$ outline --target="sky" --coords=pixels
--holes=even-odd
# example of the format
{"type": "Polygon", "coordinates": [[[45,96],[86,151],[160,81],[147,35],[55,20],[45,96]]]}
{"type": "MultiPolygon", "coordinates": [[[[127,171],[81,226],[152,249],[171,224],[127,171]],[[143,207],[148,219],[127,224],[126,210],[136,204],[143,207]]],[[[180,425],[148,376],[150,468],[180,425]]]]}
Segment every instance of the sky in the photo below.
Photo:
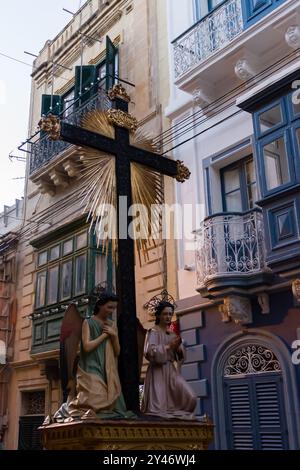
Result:
{"type": "Polygon", "coordinates": [[[24,50],[37,55],[44,45],[47,39],[53,39],[73,17],[61,9],[65,8],[75,13],[85,0],[54,0],[50,1],[42,0],[13,0],[5,1],[1,0],[0,54],[0,158],[1,163],[0,170],[0,213],[5,205],[13,205],[16,198],[21,198],[24,193],[24,185],[25,163],[14,160],[10,162],[9,155],[12,150],[14,155],[26,156],[26,154],[16,150],[17,148],[27,137],[31,83],[31,67],[14,61],[5,57],[1,54],[8,55],[31,65],[35,58],[24,54],[24,50]]]}

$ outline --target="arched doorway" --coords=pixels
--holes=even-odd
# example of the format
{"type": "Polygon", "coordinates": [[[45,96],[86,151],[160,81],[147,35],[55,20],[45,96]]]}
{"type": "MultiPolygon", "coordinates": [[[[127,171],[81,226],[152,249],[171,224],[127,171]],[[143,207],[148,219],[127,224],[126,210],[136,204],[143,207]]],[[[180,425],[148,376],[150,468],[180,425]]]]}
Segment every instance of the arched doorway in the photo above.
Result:
{"type": "Polygon", "coordinates": [[[291,352],[279,337],[265,331],[253,329],[247,333],[241,332],[228,336],[224,342],[220,344],[213,358],[211,383],[212,387],[213,417],[215,428],[215,449],[261,449],[265,450],[286,449],[300,449],[300,414],[297,382],[294,367],[291,360],[291,352]]]}
{"type": "Polygon", "coordinates": [[[244,450],[281,450],[288,449],[288,434],[285,416],[284,398],[281,367],[278,359],[270,349],[260,345],[249,343],[236,349],[230,353],[224,365],[223,374],[223,380],[225,392],[225,415],[227,440],[229,449],[244,450]]]}

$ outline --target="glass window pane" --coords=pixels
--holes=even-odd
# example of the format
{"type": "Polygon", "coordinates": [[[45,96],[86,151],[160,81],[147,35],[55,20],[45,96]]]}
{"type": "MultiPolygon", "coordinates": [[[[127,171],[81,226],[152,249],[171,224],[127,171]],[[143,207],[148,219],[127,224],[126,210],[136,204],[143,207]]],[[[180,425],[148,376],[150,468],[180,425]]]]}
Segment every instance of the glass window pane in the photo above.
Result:
{"type": "Polygon", "coordinates": [[[296,133],[298,148],[298,155],[300,155],[300,128],[298,129],[296,129],[296,133]]]}
{"type": "Polygon", "coordinates": [[[281,123],[283,119],[282,118],[282,114],[281,107],[280,105],[276,105],[276,106],[261,114],[259,118],[260,125],[260,129],[262,133],[281,123]]]}
{"type": "Polygon", "coordinates": [[[106,64],[104,63],[99,67],[98,71],[98,75],[99,81],[98,79],[100,86],[103,86],[104,82],[104,78],[106,77],[106,64]]]}
{"type": "Polygon", "coordinates": [[[61,299],[65,299],[71,297],[72,289],[72,262],[71,260],[62,264],[61,272],[60,297],[61,299]]]}
{"type": "Polygon", "coordinates": [[[299,105],[296,101],[294,104],[293,102],[293,110],[295,115],[300,113],[300,102],[299,105]]]}
{"type": "Polygon", "coordinates": [[[82,255],[78,257],[77,257],[75,262],[76,268],[75,292],[75,295],[78,295],[82,293],[85,293],[86,285],[86,255],[82,255]]]}
{"type": "Polygon", "coordinates": [[[267,145],[263,147],[265,169],[267,188],[270,190],[274,188],[278,187],[290,181],[289,171],[288,166],[288,160],[286,152],[285,143],[283,137],[274,141],[267,145]]]}
{"type": "Polygon", "coordinates": [[[99,285],[98,284],[107,280],[107,265],[106,256],[98,254],[96,254],[95,257],[95,285],[99,285]]]}
{"type": "Polygon", "coordinates": [[[256,183],[254,183],[248,186],[248,201],[249,209],[251,209],[254,207],[255,203],[258,199],[257,191],[257,187],[256,183]]]}
{"type": "Polygon", "coordinates": [[[53,247],[50,250],[50,261],[52,261],[58,259],[60,255],[60,246],[58,245],[53,247]]]}
{"type": "Polygon", "coordinates": [[[57,302],[58,290],[58,274],[59,270],[58,266],[56,266],[48,270],[48,276],[47,297],[47,304],[52,304],[57,302]]]}
{"type": "Polygon", "coordinates": [[[45,251],[38,254],[38,266],[45,265],[43,264],[47,263],[47,251],[45,251]]]}
{"type": "Polygon", "coordinates": [[[241,193],[238,189],[238,191],[236,191],[226,195],[226,210],[229,212],[242,212],[242,204],[241,193]]]}
{"type": "Polygon", "coordinates": [[[44,272],[39,272],[37,275],[36,297],[36,309],[45,305],[46,282],[46,271],[42,271],[44,272]]]}
{"type": "Polygon", "coordinates": [[[76,236],[76,250],[78,250],[87,246],[87,232],[84,232],[76,236]]]}
{"type": "Polygon", "coordinates": [[[299,87],[298,89],[294,91],[291,95],[291,99],[293,107],[293,111],[295,115],[300,113],[300,92],[299,87]]]}
{"type": "Polygon", "coordinates": [[[231,191],[233,191],[240,188],[240,182],[239,169],[235,168],[237,169],[230,170],[226,170],[223,175],[224,175],[224,179],[225,193],[227,193],[231,191]]]}
{"type": "Polygon", "coordinates": [[[73,250],[73,239],[72,239],[65,241],[63,244],[63,256],[64,256],[71,253],[73,250]]]}
{"type": "Polygon", "coordinates": [[[256,181],[255,167],[254,164],[253,160],[249,160],[251,161],[246,162],[246,174],[247,184],[255,183],[256,181]]]}
{"type": "Polygon", "coordinates": [[[208,0],[209,5],[209,9],[211,10],[215,8],[221,3],[225,0],[208,0]]]}
{"type": "Polygon", "coordinates": [[[64,116],[65,118],[72,114],[74,110],[74,103],[75,95],[75,91],[73,88],[69,93],[64,96],[63,102],[63,106],[64,116]]]}

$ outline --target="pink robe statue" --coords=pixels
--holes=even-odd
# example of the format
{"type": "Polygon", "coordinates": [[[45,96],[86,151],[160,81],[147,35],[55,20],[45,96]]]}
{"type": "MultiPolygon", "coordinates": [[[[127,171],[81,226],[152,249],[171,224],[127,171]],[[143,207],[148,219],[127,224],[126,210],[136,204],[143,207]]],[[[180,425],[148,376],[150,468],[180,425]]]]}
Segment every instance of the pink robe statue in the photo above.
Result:
{"type": "Polygon", "coordinates": [[[193,412],[196,406],[196,397],[191,388],[176,368],[174,362],[183,362],[184,354],[184,349],[182,343],[176,353],[173,350],[166,348],[170,341],[176,338],[176,334],[169,331],[165,331],[157,325],[148,331],[145,343],[144,355],[150,363],[146,374],[141,411],[146,414],[153,415],[164,418],[189,419],[195,419],[193,412]]]}

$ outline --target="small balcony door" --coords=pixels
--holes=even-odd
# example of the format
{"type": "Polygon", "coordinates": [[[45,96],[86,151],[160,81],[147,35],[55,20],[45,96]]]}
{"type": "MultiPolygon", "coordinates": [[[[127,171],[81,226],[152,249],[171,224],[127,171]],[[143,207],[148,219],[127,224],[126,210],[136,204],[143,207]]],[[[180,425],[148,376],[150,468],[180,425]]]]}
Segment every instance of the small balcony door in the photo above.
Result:
{"type": "Polygon", "coordinates": [[[245,159],[226,167],[221,170],[221,183],[223,206],[223,212],[245,212],[254,208],[257,197],[257,188],[254,162],[252,156],[250,156],[245,159]]]}

